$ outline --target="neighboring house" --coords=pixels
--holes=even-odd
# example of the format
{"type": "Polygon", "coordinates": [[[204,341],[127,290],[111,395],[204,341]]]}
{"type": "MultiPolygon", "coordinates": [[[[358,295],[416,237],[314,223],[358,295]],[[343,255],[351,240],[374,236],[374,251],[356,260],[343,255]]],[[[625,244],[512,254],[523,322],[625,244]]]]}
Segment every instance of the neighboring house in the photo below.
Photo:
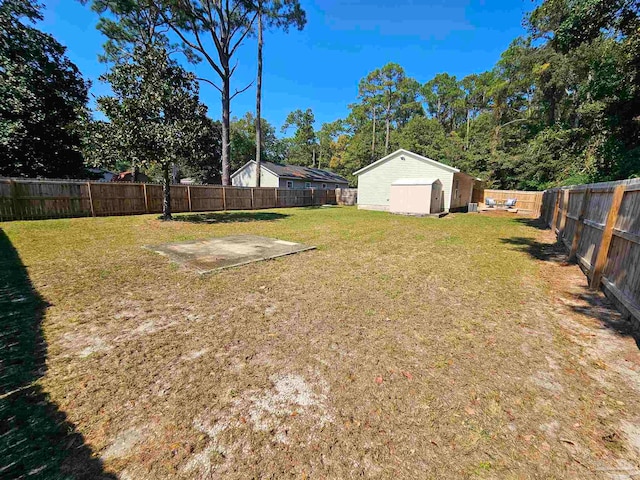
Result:
{"type": "Polygon", "coordinates": [[[95,168],[89,168],[88,171],[95,177],[97,181],[104,182],[110,182],[116,173],[110,171],[102,168],[97,167],[95,168]]]}
{"type": "MultiPolygon", "coordinates": [[[[133,182],[133,172],[129,171],[125,171],[114,175],[111,180],[111,182],[133,182]]],[[[150,178],[146,175],[138,171],[136,181],[139,183],[150,183],[150,178]]]]}
{"type": "Polygon", "coordinates": [[[406,150],[400,149],[369,165],[353,173],[358,177],[358,207],[362,209],[382,210],[389,211],[391,186],[395,182],[402,179],[438,179],[442,185],[443,205],[444,211],[455,211],[465,209],[472,198],[473,187],[477,180],[473,177],[462,172],[458,169],[406,150]]]}
{"type": "MultiPolygon", "coordinates": [[[[302,189],[306,188],[325,189],[348,188],[348,180],[332,172],[316,168],[290,165],[282,165],[270,162],[263,161],[261,164],[261,187],[273,187],[293,189],[302,189]]],[[[248,187],[256,187],[256,162],[251,160],[231,175],[233,186],[248,187]]]]}

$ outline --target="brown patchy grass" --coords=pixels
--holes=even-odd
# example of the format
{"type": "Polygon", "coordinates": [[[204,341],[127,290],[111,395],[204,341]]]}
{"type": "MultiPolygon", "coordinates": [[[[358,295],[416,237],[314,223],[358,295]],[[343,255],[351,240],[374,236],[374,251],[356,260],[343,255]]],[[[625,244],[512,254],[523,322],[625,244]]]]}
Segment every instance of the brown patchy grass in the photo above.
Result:
{"type": "Polygon", "coordinates": [[[634,369],[632,339],[601,329],[603,319],[563,302],[557,286],[581,281],[576,268],[534,259],[550,240],[534,228],[511,217],[451,215],[442,219],[408,218],[344,207],[277,210],[234,217],[223,214],[208,215],[205,221],[163,223],[151,216],[4,223],[0,225],[18,251],[36,289],[49,304],[41,327],[47,344],[47,372],[39,383],[110,471],[129,479],[202,478],[606,478],[611,469],[638,468],[639,453],[630,438],[638,425],[640,369],[634,369]],[[319,250],[203,276],[168,263],[167,259],[143,249],[143,245],[246,233],[317,245],[319,250]]]}

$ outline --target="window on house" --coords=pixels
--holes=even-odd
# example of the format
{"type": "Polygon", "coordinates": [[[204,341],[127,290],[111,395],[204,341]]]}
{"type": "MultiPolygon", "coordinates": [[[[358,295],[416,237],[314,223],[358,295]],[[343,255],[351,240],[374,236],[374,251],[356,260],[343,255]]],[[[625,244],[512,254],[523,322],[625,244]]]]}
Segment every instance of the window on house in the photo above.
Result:
{"type": "Polygon", "coordinates": [[[454,196],[455,198],[459,198],[459,181],[457,180],[455,180],[454,185],[454,196]]]}
{"type": "Polygon", "coordinates": [[[322,189],[327,189],[327,184],[325,183],[322,184],[322,189]]]}
{"type": "Polygon", "coordinates": [[[335,188],[337,189],[341,187],[340,186],[339,184],[335,184],[335,188]]]}
{"type": "Polygon", "coordinates": [[[287,181],[286,184],[286,188],[291,189],[293,188],[293,182],[291,181],[287,181]]]}
{"type": "Polygon", "coordinates": [[[311,188],[311,182],[305,182],[304,187],[305,185],[306,190],[307,189],[311,188]]]}

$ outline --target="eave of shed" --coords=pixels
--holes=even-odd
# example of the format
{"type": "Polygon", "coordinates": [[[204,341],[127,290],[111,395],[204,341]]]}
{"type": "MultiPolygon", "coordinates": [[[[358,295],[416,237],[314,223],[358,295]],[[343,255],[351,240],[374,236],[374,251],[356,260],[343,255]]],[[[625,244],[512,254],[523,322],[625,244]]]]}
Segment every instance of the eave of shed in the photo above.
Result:
{"type": "Polygon", "coordinates": [[[418,178],[404,178],[396,180],[391,184],[395,186],[398,185],[431,185],[439,181],[438,179],[418,178]]]}
{"type": "Polygon", "coordinates": [[[404,149],[400,149],[372,163],[353,173],[353,175],[359,175],[373,168],[378,165],[387,161],[393,158],[398,154],[408,155],[416,159],[432,165],[435,165],[445,170],[456,173],[461,171],[458,169],[434,160],[404,149]]]}

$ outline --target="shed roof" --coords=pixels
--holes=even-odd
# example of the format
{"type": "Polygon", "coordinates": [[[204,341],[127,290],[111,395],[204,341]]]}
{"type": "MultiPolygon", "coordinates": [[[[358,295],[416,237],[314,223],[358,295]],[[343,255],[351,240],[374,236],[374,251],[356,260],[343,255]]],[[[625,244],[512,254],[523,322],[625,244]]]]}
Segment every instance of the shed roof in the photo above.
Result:
{"type": "Polygon", "coordinates": [[[442,183],[438,179],[416,178],[404,178],[396,180],[391,185],[431,185],[437,182],[442,183]]]}
{"type": "MultiPolygon", "coordinates": [[[[296,179],[310,181],[330,182],[341,183],[348,183],[347,179],[333,172],[316,168],[293,165],[284,165],[266,161],[262,161],[260,166],[281,178],[290,179],[296,179]]],[[[255,163],[255,161],[251,160],[232,175],[232,177],[237,175],[245,166],[251,163],[255,163]]]]}
{"type": "Polygon", "coordinates": [[[354,171],[354,175],[359,175],[372,168],[380,164],[385,162],[394,157],[398,154],[405,154],[410,156],[414,158],[429,164],[435,165],[443,169],[456,173],[460,172],[460,170],[456,168],[450,166],[415,153],[404,149],[400,149],[372,163],[355,172],[354,171]]]}

